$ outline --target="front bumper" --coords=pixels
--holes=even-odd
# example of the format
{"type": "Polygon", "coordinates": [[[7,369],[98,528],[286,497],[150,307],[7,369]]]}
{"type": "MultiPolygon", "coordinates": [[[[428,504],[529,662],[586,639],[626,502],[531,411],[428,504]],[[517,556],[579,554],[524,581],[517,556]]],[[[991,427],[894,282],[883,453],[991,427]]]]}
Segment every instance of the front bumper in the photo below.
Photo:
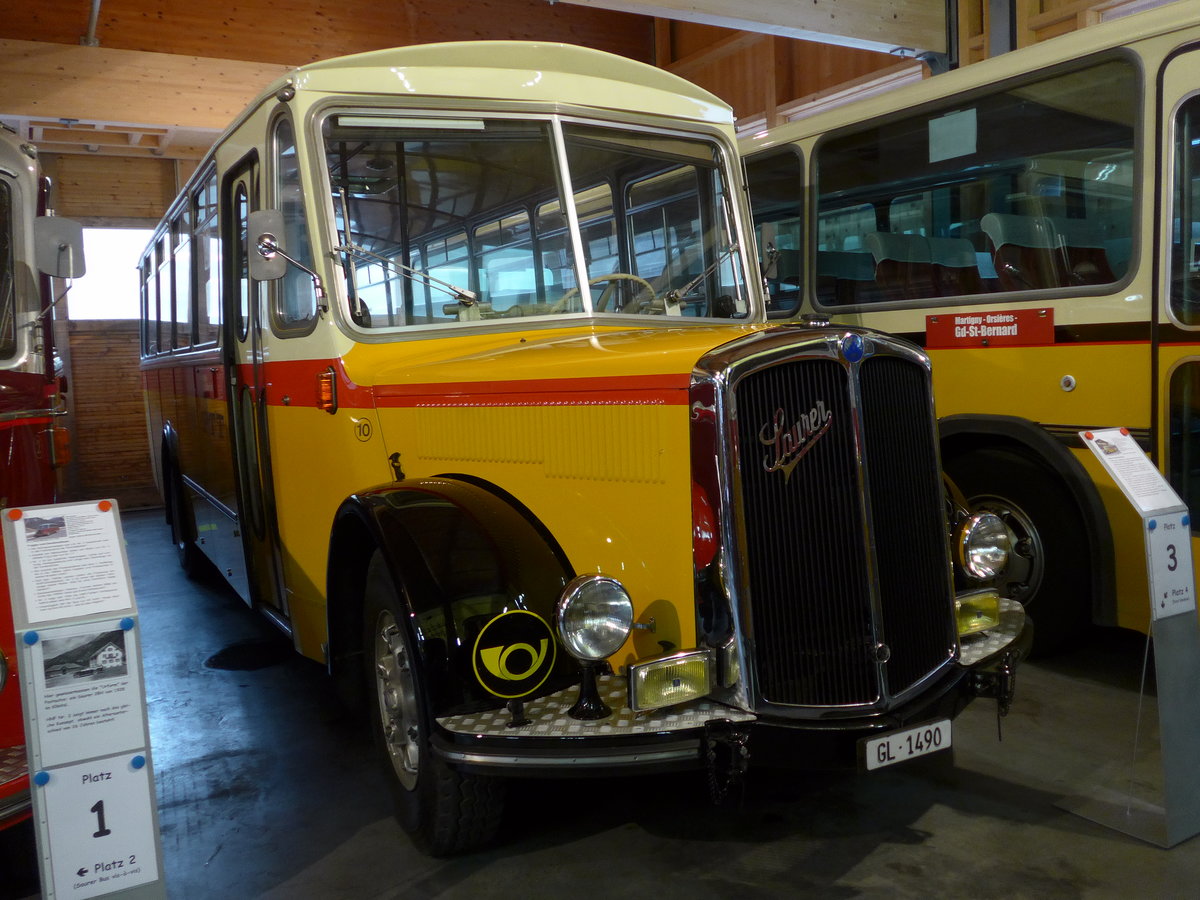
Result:
{"type": "Polygon", "coordinates": [[[655,711],[635,713],[626,706],[626,680],[618,676],[600,676],[599,692],[614,713],[601,720],[577,720],[567,714],[579,694],[574,686],[524,704],[522,724],[514,724],[514,715],[506,708],[437,718],[432,741],[433,751],[449,764],[463,769],[502,775],[581,776],[698,768],[706,765],[709,735],[714,725],[749,732],[755,764],[815,767],[855,764],[858,740],[935,718],[956,716],[976,696],[996,699],[1003,714],[1012,698],[1017,663],[1027,655],[1032,639],[1032,626],[1018,602],[1003,600],[999,627],[963,640],[960,661],[920,695],[904,705],[881,714],[819,720],[767,718],[705,699],[655,711]]]}
{"type": "Polygon", "coordinates": [[[0,829],[6,828],[29,817],[31,813],[31,799],[28,775],[26,746],[20,745],[11,747],[0,747],[0,829]]]}

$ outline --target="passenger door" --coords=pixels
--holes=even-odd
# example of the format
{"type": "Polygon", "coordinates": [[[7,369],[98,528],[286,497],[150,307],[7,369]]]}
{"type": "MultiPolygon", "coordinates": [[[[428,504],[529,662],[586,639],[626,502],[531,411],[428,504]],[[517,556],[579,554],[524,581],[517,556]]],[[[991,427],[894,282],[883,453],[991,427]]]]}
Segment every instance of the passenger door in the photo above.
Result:
{"type": "Polygon", "coordinates": [[[239,503],[239,529],[245,553],[250,596],[243,599],[261,608],[290,633],[279,555],[267,421],[268,387],[264,354],[266,286],[249,277],[248,217],[251,210],[258,207],[259,161],[252,155],[227,175],[223,186],[225,215],[222,224],[223,255],[226,263],[224,342],[229,412],[239,503]]]}
{"type": "Polygon", "coordinates": [[[1196,77],[1200,48],[1176,54],[1162,69],[1159,131],[1161,152],[1157,157],[1158,173],[1146,173],[1145,183],[1160,185],[1164,195],[1157,199],[1156,208],[1161,209],[1154,248],[1144,247],[1142,253],[1154,252],[1158,318],[1155,330],[1155,405],[1159,439],[1157,443],[1163,470],[1192,513],[1193,559],[1200,550],[1197,513],[1200,509],[1200,82],[1196,77]]]}

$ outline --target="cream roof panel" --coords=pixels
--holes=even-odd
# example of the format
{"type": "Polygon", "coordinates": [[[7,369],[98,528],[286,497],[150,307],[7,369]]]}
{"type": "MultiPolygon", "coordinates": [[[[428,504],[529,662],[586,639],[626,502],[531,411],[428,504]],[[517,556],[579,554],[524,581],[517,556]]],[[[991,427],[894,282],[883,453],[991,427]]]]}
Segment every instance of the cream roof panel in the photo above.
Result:
{"type": "Polygon", "coordinates": [[[332,93],[398,94],[411,96],[485,98],[588,106],[599,109],[628,110],[721,124],[732,124],[732,111],[722,99],[665,70],[605,52],[565,44],[499,41],[429,44],[371,52],[330,59],[301,67],[272,86],[271,92],[289,81],[299,90],[332,93]]]}

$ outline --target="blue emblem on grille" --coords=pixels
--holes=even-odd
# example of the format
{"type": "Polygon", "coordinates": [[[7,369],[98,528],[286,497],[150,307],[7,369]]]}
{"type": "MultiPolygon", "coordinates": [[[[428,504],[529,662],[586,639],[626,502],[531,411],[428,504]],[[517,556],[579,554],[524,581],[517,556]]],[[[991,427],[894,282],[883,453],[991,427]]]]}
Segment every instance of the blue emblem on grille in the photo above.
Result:
{"type": "Polygon", "coordinates": [[[841,340],[841,348],[843,357],[849,362],[854,363],[862,359],[865,353],[865,346],[863,338],[857,334],[848,334],[841,340]]]}

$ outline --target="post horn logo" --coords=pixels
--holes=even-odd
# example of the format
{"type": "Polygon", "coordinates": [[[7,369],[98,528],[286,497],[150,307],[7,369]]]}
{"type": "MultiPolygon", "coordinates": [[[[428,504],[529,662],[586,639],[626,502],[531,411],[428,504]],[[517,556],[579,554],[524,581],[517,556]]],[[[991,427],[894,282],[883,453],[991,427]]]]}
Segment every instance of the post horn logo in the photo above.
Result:
{"type": "Polygon", "coordinates": [[[504,699],[515,699],[526,696],[539,688],[545,681],[553,668],[556,657],[556,643],[550,626],[538,614],[525,610],[510,610],[494,617],[484,626],[475,642],[472,657],[474,672],[481,686],[491,694],[504,699]]]}
{"type": "Polygon", "coordinates": [[[783,471],[785,484],[799,461],[831,427],[833,416],[832,411],[827,410],[823,400],[817,400],[814,407],[807,413],[802,413],[794,423],[787,425],[783,408],[777,409],[771,422],[760,428],[759,441],[769,449],[763,458],[764,469],[768,472],[783,471]]]}

